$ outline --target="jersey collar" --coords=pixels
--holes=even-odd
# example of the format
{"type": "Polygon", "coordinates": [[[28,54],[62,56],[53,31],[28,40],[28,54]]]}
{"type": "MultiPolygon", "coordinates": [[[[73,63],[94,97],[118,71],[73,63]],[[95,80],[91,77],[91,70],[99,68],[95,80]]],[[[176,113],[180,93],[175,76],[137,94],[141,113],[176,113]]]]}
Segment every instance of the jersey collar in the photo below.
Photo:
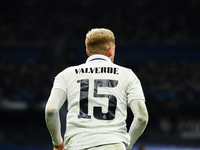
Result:
{"type": "Polygon", "coordinates": [[[87,63],[91,61],[100,60],[111,62],[113,61],[109,60],[111,59],[107,57],[107,56],[99,54],[94,54],[96,55],[93,55],[87,58],[89,59],[86,60],[86,64],[87,63]]]}

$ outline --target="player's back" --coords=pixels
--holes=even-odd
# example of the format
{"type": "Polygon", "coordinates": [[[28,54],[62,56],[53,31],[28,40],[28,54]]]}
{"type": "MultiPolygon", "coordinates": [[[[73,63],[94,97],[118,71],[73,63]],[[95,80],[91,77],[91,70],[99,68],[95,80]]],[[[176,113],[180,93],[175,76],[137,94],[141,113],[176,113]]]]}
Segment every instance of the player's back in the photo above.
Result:
{"type": "Polygon", "coordinates": [[[133,75],[131,70],[120,66],[113,63],[106,57],[102,57],[102,56],[94,59],[90,58],[86,63],[81,65],[68,68],[59,74],[63,77],[66,84],[67,92],[68,105],[67,124],[67,129],[65,135],[65,142],[67,145],[66,149],[76,149],[85,148],[108,143],[124,142],[124,143],[128,144],[129,140],[129,136],[127,132],[126,125],[125,121],[127,116],[127,106],[128,100],[127,93],[127,89],[129,85],[129,79],[134,80],[129,74],[133,75]]]}

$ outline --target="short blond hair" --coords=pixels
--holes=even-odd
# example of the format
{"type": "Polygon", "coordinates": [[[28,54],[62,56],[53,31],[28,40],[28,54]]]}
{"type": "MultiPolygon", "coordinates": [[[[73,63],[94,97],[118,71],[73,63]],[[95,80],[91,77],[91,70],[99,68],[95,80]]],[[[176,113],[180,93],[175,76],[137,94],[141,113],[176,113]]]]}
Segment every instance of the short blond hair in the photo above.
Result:
{"type": "Polygon", "coordinates": [[[97,28],[90,30],[86,35],[85,43],[86,47],[90,53],[99,53],[99,51],[107,51],[110,46],[114,44],[115,44],[115,38],[113,32],[111,30],[103,28],[97,28]]]}

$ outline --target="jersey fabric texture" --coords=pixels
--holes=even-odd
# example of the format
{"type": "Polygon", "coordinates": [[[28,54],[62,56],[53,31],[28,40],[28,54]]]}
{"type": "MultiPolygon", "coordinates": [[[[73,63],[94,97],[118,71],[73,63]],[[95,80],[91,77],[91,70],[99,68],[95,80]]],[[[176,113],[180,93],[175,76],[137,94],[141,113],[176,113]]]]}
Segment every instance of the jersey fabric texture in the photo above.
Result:
{"type": "Polygon", "coordinates": [[[127,146],[129,145],[130,137],[127,131],[126,125],[127,111],[127,105],[133,100],[145,100],[142,88],[139,80],[132,70],[115,64],[111,62],[109,58],[103,55],[93,55],[87,58],[86,63],[80,65],[67,68],[58,74],[55,78],[54,82],[53,89],[61,89],[66,92],[68,103],[67,123],[65,135],[64,137],[65,149],[71,150],[75,150],[88,148],[100,145],[115,143],[119,143],[123,142],[127,146]]]}

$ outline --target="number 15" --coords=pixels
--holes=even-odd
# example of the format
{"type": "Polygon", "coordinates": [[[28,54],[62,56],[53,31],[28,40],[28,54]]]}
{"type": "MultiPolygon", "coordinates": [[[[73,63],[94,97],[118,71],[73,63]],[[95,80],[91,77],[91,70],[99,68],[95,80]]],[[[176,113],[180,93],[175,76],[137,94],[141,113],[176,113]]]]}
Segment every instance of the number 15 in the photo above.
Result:
{"type": "MultiPolygon", "coordinates": [[[[115,96],[114,95],[106,94],[97,94],[98,92],[98,87],[108,87],[113,88],[117,86],[118,82],[117,80],[95,79],[97,80],[94,80],[94,97],[98,98],[103,97],[107,97],[109,101],[108,102],[108,111],[107,113],[103,113],[102,111],[102,107],[96,107],[96,105],[93,109],[93,115],[96,119],[105,120],[111,120],[115,118],[115,113],[117,105],[117,100],[115,96]]],[[[78,117],[79,118],[91,119],[91,115],[88,114],[88,99],[89,83],[89,79],[81,79],[83,80],[78,80],[77,83],[80,83],[80,109],[78,117]]],[[[100,100],[102,99],[97,99],[100,100]]]]}

